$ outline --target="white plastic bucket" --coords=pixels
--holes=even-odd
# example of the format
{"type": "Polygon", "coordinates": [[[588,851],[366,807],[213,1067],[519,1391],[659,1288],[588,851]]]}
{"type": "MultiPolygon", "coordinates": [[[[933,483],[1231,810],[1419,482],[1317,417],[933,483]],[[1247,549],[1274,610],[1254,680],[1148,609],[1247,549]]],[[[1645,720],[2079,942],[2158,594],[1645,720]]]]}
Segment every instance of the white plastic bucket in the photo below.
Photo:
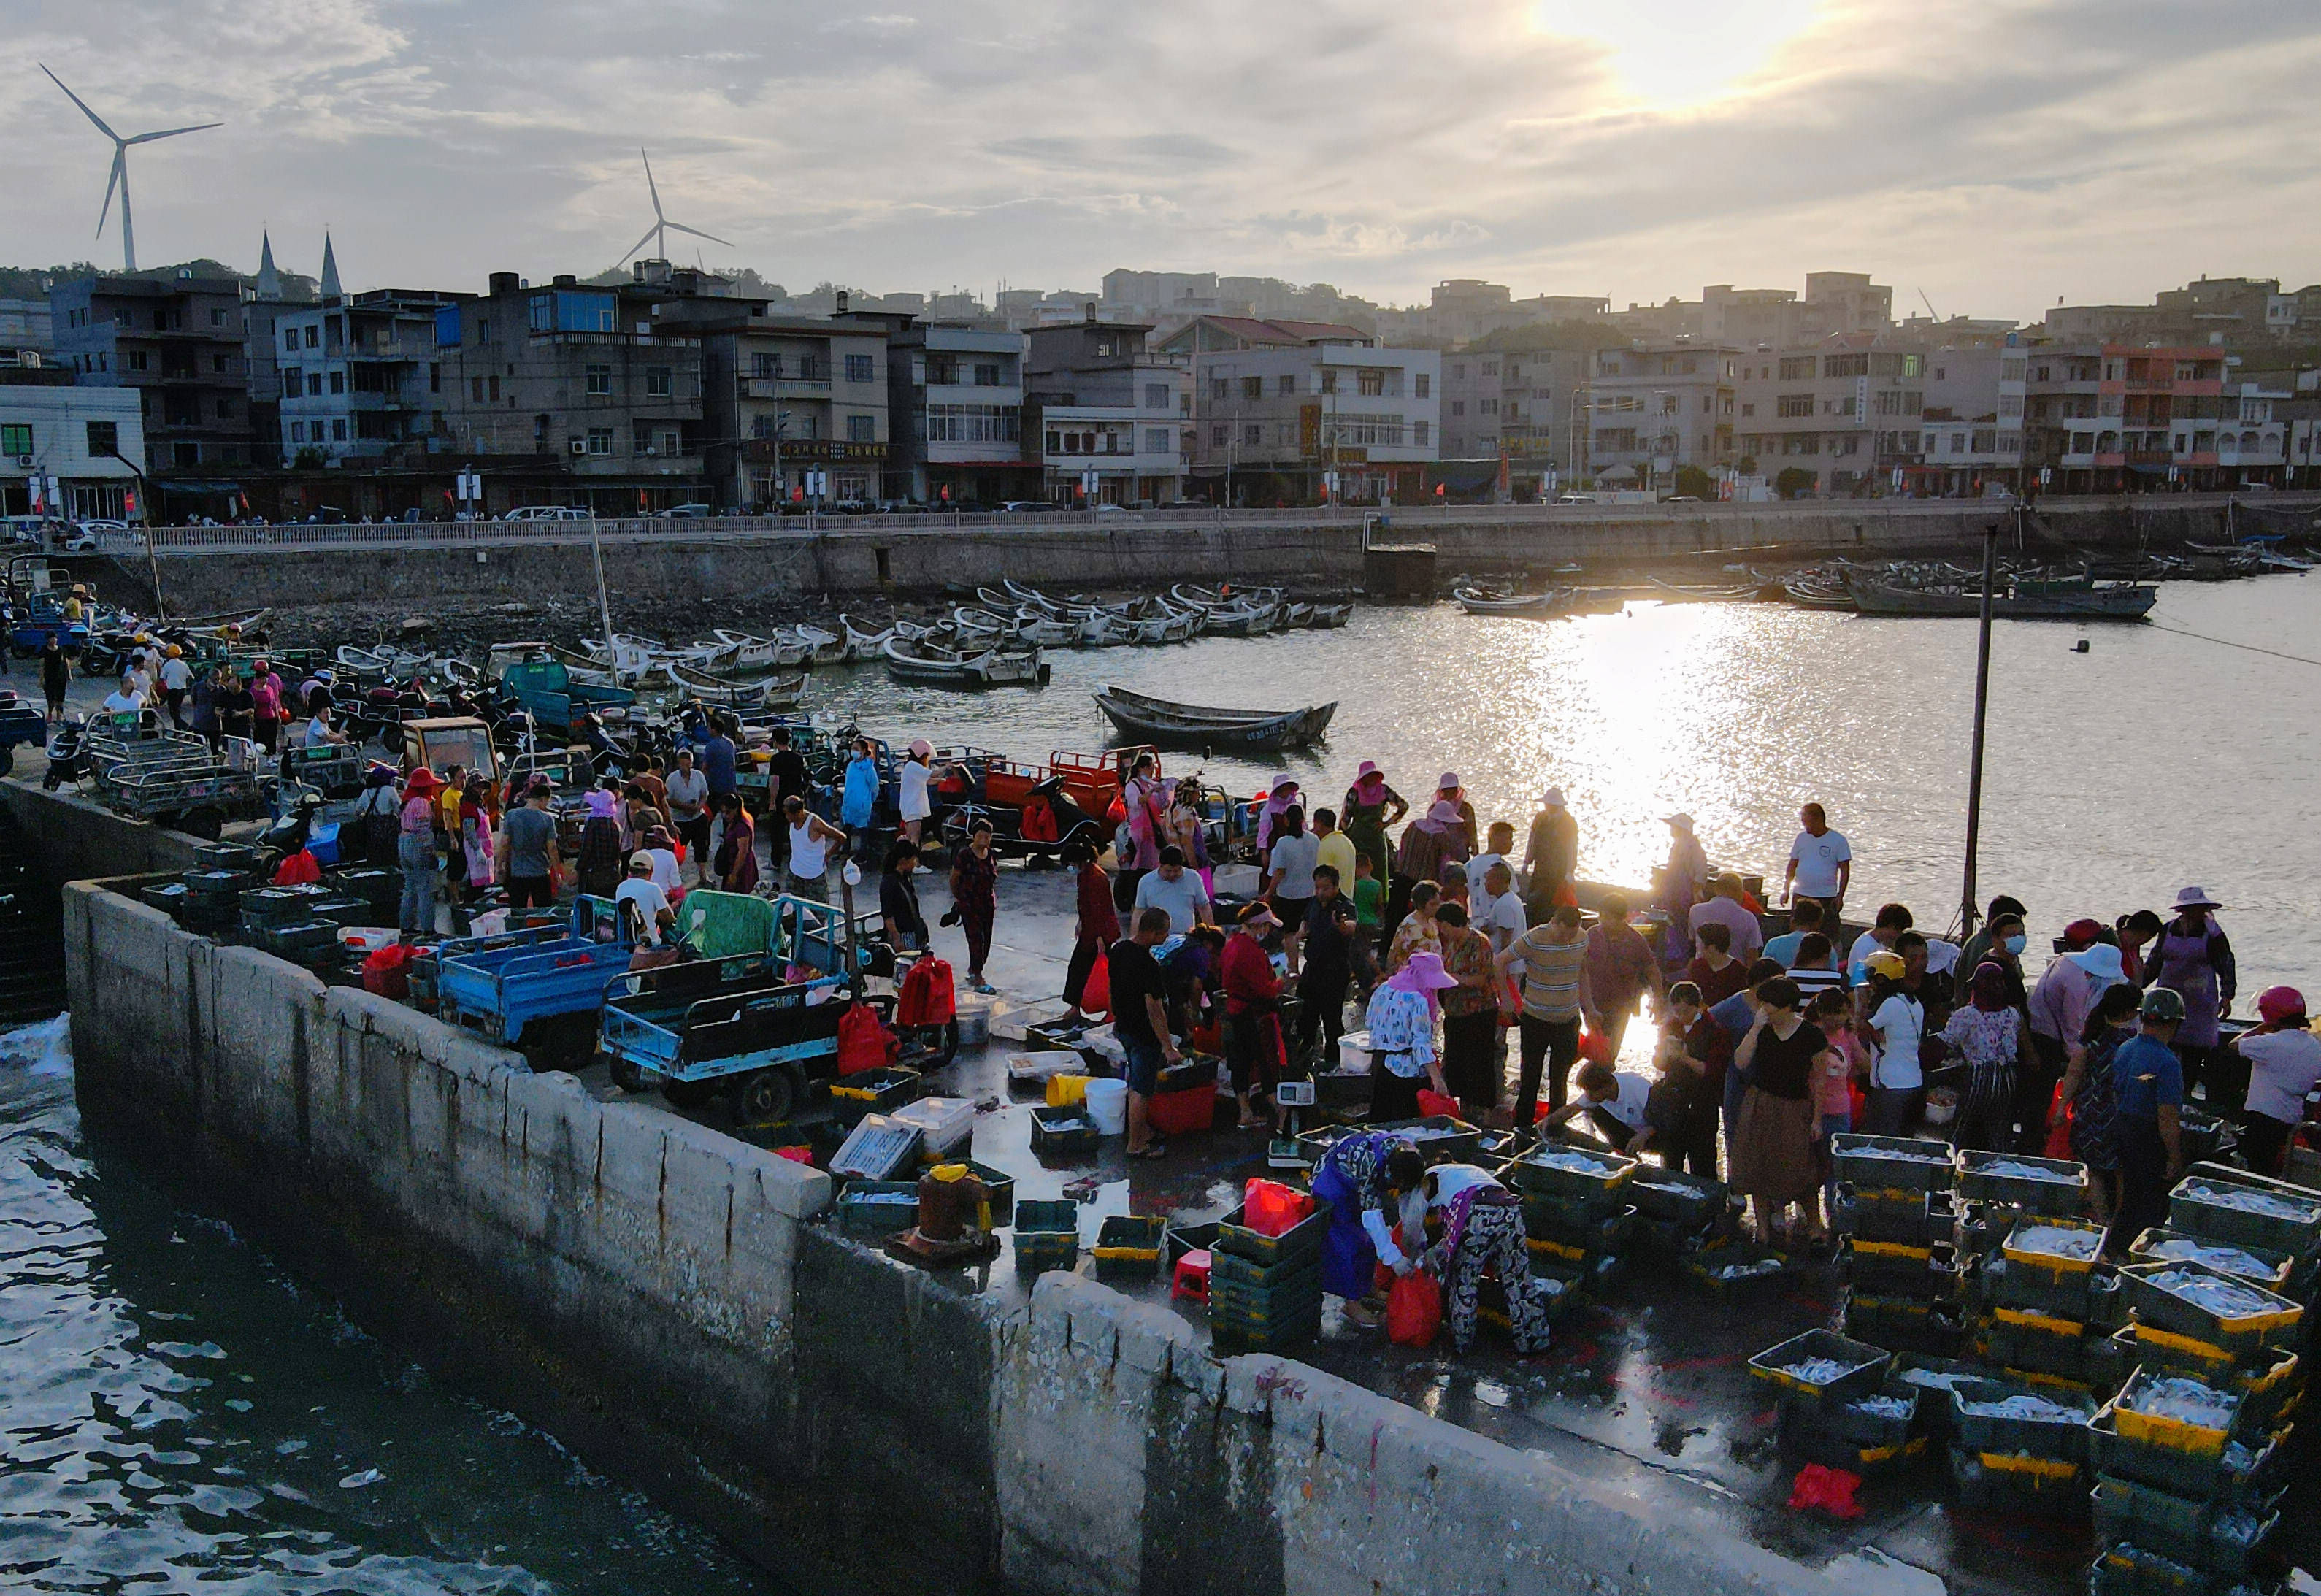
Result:
{"type": "Polygon", "coordinates": [[[1086,1090],[1086,1108],[1101,1135],[1108,1136],[1124,1135],[1126,1122],[1128,1089],[1124,1081],[1108,1078],[1097,1078],[1090,1081],[1086,1090]]]}

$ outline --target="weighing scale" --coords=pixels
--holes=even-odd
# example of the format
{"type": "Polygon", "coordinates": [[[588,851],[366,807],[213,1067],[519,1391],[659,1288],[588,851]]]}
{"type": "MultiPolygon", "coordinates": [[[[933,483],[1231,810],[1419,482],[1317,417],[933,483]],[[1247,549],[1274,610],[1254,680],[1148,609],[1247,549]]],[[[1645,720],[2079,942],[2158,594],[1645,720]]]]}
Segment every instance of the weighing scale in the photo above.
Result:
{"type": "Polygon", "coordinates": [[[1306,1114],[1316,1107],[1316,1090],[1312,1079],[1279,1081],[1273,1098],[1283,1117],[1277,1135],[1268,1145],[1268,1166],[1276,1169],[1307,1169],[1310,1164],[1310,1154],[1297,1138],[1306,1131],[1306,1114]]]}

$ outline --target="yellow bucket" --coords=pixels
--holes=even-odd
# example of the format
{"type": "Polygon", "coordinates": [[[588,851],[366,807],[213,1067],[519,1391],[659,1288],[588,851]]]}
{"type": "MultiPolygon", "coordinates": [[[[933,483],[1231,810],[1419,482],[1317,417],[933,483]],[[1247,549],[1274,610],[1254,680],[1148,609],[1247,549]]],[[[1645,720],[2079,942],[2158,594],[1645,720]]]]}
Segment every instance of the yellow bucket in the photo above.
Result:
{"type": "Polygon", "coordinates": [[[1085,1074],[1060,1074],[1049,1077],[1046,1085],[1046,1105],[1054,1108],[1077,1107],[1084,1105],[1087,1089],[1091,1077],[1085,1074]]]}

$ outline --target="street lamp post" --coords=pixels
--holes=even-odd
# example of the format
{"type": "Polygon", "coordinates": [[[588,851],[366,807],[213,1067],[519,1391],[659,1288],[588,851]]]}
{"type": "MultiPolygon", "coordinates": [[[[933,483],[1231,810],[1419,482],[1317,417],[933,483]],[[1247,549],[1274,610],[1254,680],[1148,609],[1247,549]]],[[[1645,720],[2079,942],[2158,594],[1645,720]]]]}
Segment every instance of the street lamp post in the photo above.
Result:
{"type": "Polygon", "coordinates": [[[167,622],[166,603],[159,570],[152,520],[154,499],[150,480],[141,468],[116,449],[108,451],[109,457],[120,462],[131,471],[143,495],[144,513],[141,518],[144,528],[150,571],[154,592],[157,621],[167,622]]]}

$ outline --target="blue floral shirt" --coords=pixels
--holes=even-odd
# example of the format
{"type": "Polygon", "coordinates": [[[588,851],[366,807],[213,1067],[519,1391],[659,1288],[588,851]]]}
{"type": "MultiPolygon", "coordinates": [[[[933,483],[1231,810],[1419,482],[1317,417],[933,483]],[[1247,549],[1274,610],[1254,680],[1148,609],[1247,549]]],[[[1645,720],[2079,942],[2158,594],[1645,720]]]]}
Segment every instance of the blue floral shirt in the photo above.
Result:
{"type": "Polygon", "coordinates": [[[1384,1052],[1387,1069],[1401,1078],[1424,1076],[1438,1058],[1433,1015],[1424,996],[1382,984],[1372,996],[1366,1016],[1373,1051],[1384,1052]]]}

